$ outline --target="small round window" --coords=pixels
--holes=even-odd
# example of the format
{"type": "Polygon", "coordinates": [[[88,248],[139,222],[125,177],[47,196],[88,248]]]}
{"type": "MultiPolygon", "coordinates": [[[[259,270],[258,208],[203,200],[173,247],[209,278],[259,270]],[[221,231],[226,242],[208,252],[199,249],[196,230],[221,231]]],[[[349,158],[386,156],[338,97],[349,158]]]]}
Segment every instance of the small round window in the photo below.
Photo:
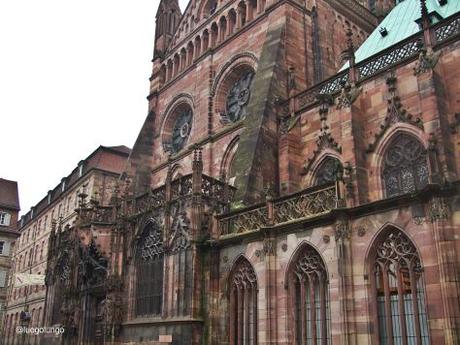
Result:
{"type": "Polygon", "coordinates": [[[176,153],[183,149],[188,140],[191,131],[192,125],[193,116],[191,108],[188,106],[183,107],[179,107],[174,113],[170,121],[166,125],[165,129],[166,135],[164,139],[164,144],[165,150],[171,153],[176,153]]]}
{"type": "Polygon", "coordinates": [[[254,71],[247,71],[235,82],[229,91],[227,95],[226,106],[226,116],[231,122],[235,122],[242,119],[246,116],[246,108],[250,98],[250,90],[252,82],[254,75],[254,71]]]}

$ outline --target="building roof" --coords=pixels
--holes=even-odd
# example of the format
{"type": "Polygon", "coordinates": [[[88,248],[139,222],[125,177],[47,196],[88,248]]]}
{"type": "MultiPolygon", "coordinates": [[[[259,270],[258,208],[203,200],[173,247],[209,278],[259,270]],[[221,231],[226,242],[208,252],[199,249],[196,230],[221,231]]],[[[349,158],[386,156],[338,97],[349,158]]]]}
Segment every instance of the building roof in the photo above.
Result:
{"type": "Polygon", "coordinates": [[[123,145],[115,146],[103,146],[101,145],[83,160],[79,162],[77,167],[67,176],[62,178],[61,182],[53,189],[48,191],[47,195],[32,208],[34,212],[30,211],[21,217],[23,224],[18,226],[21,228],[25,226],[34,218],[38,216],[50,205],[56,201],[79,181],[90,171],[95,169],[98,170],[119,175],[124,171],[128,157],[131,151],[131,149],[123,145]],[[64,191],[62,186],[65,182],[64,191]],[[80,172],[80,166],[82,166],[82,170],[80,172]]]}
{"type": "MultiPolygon", "coordinates": [[[[355,61],[358,63],[378,53],[419,32],[421,29],[418,23],[421,19],[421,13],[420,0],[402,0],[391,11],[358,49],[355,53],[355,61]],[[383,36],[380,32],[380,28],[385,28],[387,32],[387,36],[383,36]]],[[[436,0],[426,0],[429,15],[435,11],[442,19],[444,19],[460,11],[460,0],[447,0],[446,4],[442,5],[436,0]]],[[[436,17],[432,16],[434,24],[436,21],[436,17]]],[[[347,63],[342,70],[348,67],[347,63]]]]}
{"type": "Polygon", "coordinates": [[[0,178],[0,207],[8,208],[19,211],[20,209],[18,191],[18,186],[16,181],[12,181],[0,178]]]}
{"type": "MultiPolygon", "coordinates": [[[[106,148],[110,150],[116,151],[128,155],[131,153],[131,149],[124,145],[121,145],[117,146],[111,146],[105,147],[106,148]]],[[[104,147],[105,146],[101,146],[101,148],[104,148],[104,147]]]]}

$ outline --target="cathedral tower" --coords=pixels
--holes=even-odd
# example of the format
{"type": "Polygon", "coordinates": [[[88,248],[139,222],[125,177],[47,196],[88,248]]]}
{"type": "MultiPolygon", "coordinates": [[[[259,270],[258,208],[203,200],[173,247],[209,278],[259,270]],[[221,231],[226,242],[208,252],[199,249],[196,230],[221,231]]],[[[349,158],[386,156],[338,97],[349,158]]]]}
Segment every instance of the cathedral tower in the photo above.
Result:
{"type": "Polygon", "coordinates": [[[156,16],[155,35],[154,58],[160,56],[164,54],[176,29],[178,25],[182,15],[177,0],[161,0],[158,8],[156,16]]]}

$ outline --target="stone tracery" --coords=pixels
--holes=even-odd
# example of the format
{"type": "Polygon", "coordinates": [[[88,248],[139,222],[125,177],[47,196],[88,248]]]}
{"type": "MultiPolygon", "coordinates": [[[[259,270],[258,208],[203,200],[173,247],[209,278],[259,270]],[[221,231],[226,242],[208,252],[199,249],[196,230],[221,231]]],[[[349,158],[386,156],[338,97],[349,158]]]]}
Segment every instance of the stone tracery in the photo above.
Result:
{"type": "Polygon", "coordinates": [[[392,142],[390,146],[385,153],[382,174],[385,186],[386,196],[389,197],[416,191],[424,187],[428,182],[429,178],[429,174],[427,162],[427,155],[426,151],[419,141],[410,135],[403,134],[397,136],[392,142]]]}

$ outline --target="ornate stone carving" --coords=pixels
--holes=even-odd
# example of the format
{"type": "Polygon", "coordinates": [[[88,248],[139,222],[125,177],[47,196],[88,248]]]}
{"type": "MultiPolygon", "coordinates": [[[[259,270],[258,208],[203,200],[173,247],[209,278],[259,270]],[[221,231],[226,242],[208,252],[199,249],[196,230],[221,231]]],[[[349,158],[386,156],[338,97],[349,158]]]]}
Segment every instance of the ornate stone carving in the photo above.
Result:
{"type": "Polygon", "coordinates": [[[307,161],[306,165],[304,166],[303,173],[306,174],[310,170],[311,166],[316,160],[318,156],[323,150],[328,149],[334,150],[340,154],[342,150],[339,144],[335,140],[332,136],[329,130],[329,126],[327,125],[327,121],[328,107],[332,104],[333,100],[330,95],[317,96],[321,104],[319,111],[321,126],[320,133],[316,141],[317,148],[314,150],[313,154],[307,161]]]}
{"type": "Polygon", "coordinates": [[[434,197],[431,201],[429,207],[429,218],[432,223],[436,221],[444,220],[448,219],[449,215],[449,208],[447,204],[443,198],[441,197],[434,197]]]}
{"type": "Polygon", "coordinates": [[[57,276],[60,282],[66,284],[70,281],[70,275],[71,271],[70,266],[70,254],[68,250],[69,249],[64,249],[62,254],[58,258],[56,266],[56,270],[57,276]]]}
{"type": "Polygon", "coordinates": [[[361,93],[362,92],[362,88],[357,86],[353,83],[346,82],[342,86],[340,95],[337,98],[337,109],[348,108],[353,104],[361,93]]]}
{"type": "Polygon", "coordinates": [[[280,134],[286,134],[292,130],[300,120],[300,116],[287,116],[281,119],[280,120],[280,124],[279,131],[280,129],[280,134]]]}
{"type": "Polygon", "coordinates": [[[414,216],[413,219],[414,224],[418,225],[422,225],[425,221],[426,223],[426,218],[422,216],[414,216]]]}
{"type": "Polygon", "coordinates": [[[328,212],[335,208],[337,203],[335,186],[310,193],[304,193],[288,199],[279,202],[275,202],[274,207],[274,214],[275,224],[286,222],[302,218],[306,218],[320,215],[328,212]]]}
{"type": "Polygon", "coordinates": [[[285,252],[287,251],[288,247],[287,243],[283,243],[281,246],[282,251],[285,252]]]}
{"type": "Polygon", "coordinates": [[[80,252],[79,273],[81,281],[87,286],[97,286],[103,284],[107,276],[107,267],[108,263],[106,258],[100,253],[95,243],[93,238],[88,246],[80,245],[80,252]]]}
{"type": "Polygon", "coordinates": [[[250,263],[245,260],[243,260],[238,266],[236,270],[234,271],[233,276],[233,284],[239,289],[246,289],[250,287],[257,287],[257,277],[250,263]]]}
{"type": "Polygon", "coordinates": [[[309,276],[313,274],[323,275],[326,271],[323,261],[319,255],[316,250],[308,246],[303,250],[303,251],[297,260],[297,262],[294,268],[294,273],[300,281],[303,281],[303,276],[305,275],[309,276]]]}
{"type": "Polygon", "coordinates": [[[173,221],[171,227],[171,233],[169,243],[169,248],[172,253],[176,253],[186,249],[190,246],[190,221],[187,216],[183,203],[184,202],[180,202],[173,208],[172,215],[173,221]]]}
{"type": "Polygon", "coordinates": [[[350,162],[345,162],[345,165],[343,169],[344,173],[343,181],[344,181],[346,189],[346,198],[349,199],[353,199],[354,195],[353,190],[353,171],[354,169],[350,162]]]}
{"type": "Polygon", "coordinates": [[[348,222],[345,220],[338,220],[335,226],[335,239],[336,241],[340,240],[349,239],[351,234],[350,228],[348,222]]]}
{"type": "Polygon", "coordinates": [[[157,218],[150,218],[145,226],[141,235],[138,241],[137,248],[137,255],[139,259],[146,260],[150,260],[154,259],[163,254],[164,250],[163,242],[162,225],[157,218]]]}
{"type": "Polygon", "coordinates": [[[101,302],[102,315],[103,323],[104,321],[106,335],[111,335],[112,326],[114,329],[115,333],[117,333],[120,324],[121,324],[123,316],[123,305],[121,297],[117,294],[108,294],[106,299],[101,302]]]}
{"type": "Polygon", "coordinates": [[[380,265],[382,267],[393,264],[396,267],[403,267],[411,263],[413,269],[417,272],[421,272],[421,267],[416,248],[414,246],[407,236],[397,229],[391,232],[386,238],[376,249],[376,265],[380,265]]]}
{"type": "Polygon", "coordinates": [[[360,237],[363,237],[366,233],[366,228],[364,226],[360,226],[357,231],[357,235],[360,237]]]}
{"type": "Polygon", "coordinates": [[[396,95],[396,79],[395,74],[391,73],[386,80],[390,97],[388,101],[387,114],[383,122],[380,126],[380,130],[374,136],[374,142],[369,145],[367,152],[373,152],[378,143],[383,136],[389,128],[398,123],[406,123],[417,127],[423,130],[423,121],[418,118],[414,120],[412,115],[408,113],[403,107],[400,101],[400,97],[396,95]]]}
{"type": "Polygon", "coordinates": [[[427,50],[423,48],[422,48],[419,55],[416,65],[414,68],[414,75],[418,76],[418,75],[422,74],[427,71],[430,70],[434,69],[438,61],[440,56],[440,52],[432,52],[434,51],[427,52],[427,50]]]}
{"type": "Polygon", "coordinates": [[[276,245],[274,239],[266,238],[265,238],[262,244],[262,249],[259,249],[255,251],[255,255],[261,259],[263,261],[266,256],[271,255],[275,255],[275,249],[276,245]]]}
{"type": "Polygon", "coordinates": [[[452,134],[456,134],[458,132],[458,128],[460,125],[460,113],[455,113],[454,116],[454,120],[450,125],[451,132],[452,134]]]}
{"type": "Polygon", "coordinates": [[[80,320],[81,309],[78,297],[66,291],[60,310],[60,314],[62,315],[62,321],[61,321],[65,328],[68,335],[72,335],[76,333],[80,320]]]}
{"type": "Polygon", "coordinates": [[[105,281],[105,290],[108,292],[117,291],[121,291],[123,286],[123,282],[120,276],[115,275],[111,274],[112,275],[109,275],[105,281]]]}

